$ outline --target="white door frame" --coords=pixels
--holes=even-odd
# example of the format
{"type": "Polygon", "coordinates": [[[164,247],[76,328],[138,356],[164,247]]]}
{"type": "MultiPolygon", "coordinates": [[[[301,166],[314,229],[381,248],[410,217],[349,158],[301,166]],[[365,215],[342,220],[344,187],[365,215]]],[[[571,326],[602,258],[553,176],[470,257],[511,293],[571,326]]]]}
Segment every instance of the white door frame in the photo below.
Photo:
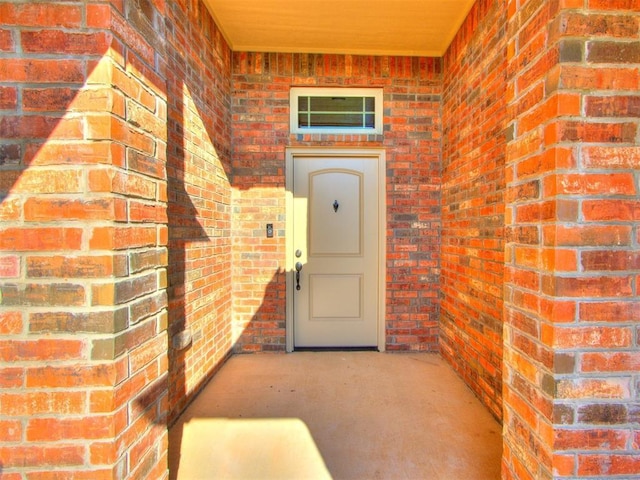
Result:
{"type": "Polygon", "coordinates": [[[385,351],[385,322],[386,274],[386,163],[385,150],[381,148],[343,148],[291,147],[286,149],[285,177],[286,195],[286,306],[286,352],[292,352],[294,348],[294,334],[293,304],[295,292],[293,278],[294,265],[293,224],[293,210],[294,206],[293,195],[293,167],[295,158],[306,157],[371,157],[376,158],[378,165],[378,236],[378,317],[377,321],[378,329],[378,339],[377,344],[379,351],[385,351]]]}

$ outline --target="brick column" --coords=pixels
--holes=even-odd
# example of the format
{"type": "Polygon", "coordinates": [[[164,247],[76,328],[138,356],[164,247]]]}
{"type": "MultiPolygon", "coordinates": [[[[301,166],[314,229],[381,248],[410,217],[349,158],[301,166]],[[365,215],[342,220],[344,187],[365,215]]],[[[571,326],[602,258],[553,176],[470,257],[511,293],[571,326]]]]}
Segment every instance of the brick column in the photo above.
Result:
{"type": "Polygon", "coordinates": [[[637,409],[639,383],[637,341],[640,306],[638,302],[638,169],[640,162],[638,143],[640,44],[639,40],[640,6],[636,0],[594,0],[522,1],[509,1],[509,86],[507,94],[513,120],[509,130],[507,154],[507,267],[505,277],[505,449],[503,463],[504,477],[522,479],[612,477],[640,475],[640,463],[637,409]]]}
{"type": "Polygon", "coordinates": [[[166,107],[162,55],[163,16],[148,2],[115,2],[0,3],[0,109],[5,111],[0,120],[0,365],[0,469],[3,478],[161,478],[166,475],[167,360],[166,355],[167,300],[166,295],[166,107]]]}

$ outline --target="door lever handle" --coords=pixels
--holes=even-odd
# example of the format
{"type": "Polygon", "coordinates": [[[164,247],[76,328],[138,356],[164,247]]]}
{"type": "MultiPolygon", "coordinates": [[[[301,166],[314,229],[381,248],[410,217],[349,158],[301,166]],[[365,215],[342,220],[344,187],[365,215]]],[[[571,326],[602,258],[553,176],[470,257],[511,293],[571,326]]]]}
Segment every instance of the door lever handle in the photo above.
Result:
{"type": "Polygon", "coordinates": [[[296,274],[296,290],[300,291],[299,290],[301,289],[300,284],[300,272],[302,269],[302,263],[300,262],[296,262],[295,266],[296,274]]]}

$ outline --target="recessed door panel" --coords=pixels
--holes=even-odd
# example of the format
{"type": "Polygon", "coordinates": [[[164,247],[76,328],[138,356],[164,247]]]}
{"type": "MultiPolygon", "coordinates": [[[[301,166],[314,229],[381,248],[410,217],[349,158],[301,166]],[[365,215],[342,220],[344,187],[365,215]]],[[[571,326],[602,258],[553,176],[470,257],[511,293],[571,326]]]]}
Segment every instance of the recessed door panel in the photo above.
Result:
{"type": "Polygon", "coordinates": [[[378,246],[378,157],[322,157],[300,156],[293,159],[294,181],[294,235],[293,246],[300,269],[295,284],[300,286],[293,291],[294,347],[339,347],[378,346],[378,246]]]}
{"type": "Polygon", "coordinates": [[[361,255],[362,227],[362,212],[360,207],[362,192],[362,176],[360,172],[339,170],[316,172],[310,175],[309,230],[309,250],[311,255],[319,256],[344,255],[361,255]]]}
{"type": "Polygon", "coordinates": [[[318,321],[348,319],[362,319],[362,275],[310,275],[310,289],[311,293],[310,310],[310,321],[318,321]]]}

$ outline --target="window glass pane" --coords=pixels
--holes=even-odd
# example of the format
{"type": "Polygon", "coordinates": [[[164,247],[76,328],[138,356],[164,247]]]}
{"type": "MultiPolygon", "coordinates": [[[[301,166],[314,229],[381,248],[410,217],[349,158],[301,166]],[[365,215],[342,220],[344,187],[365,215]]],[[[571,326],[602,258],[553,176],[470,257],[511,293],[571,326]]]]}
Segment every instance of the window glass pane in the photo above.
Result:
{"type": "Polygon", "coordinates": [[[307,127],[311,126],[308,124],[308,116],[306,113],[302,113],[298,115],[298,126],[301,127],[307,127]]]}
{"type": "Polygon", "coordinates": [[[330,127],[332,126],[346,128],[344,127],[359,128],[363,128],[363,119],[361,114],[311,114],[311,126],[318,127],[330,127]]]}
{"type": "Polygon", "coordinates": [[[375,128],[375,114],[366,114],[365,117],[365,127],[370,128],[375,128]]]}
{"type": "Polygon", "coordinates": [[[365,97],[365,110],[368,112],[375,112],[375,98],[373,97],[365,97]]]}
{"type": "Polygon", "coordinates": [[[309,99],[309,97],[299,97],[298,101],[299,111],[308,111],[309,99]]]}
{"type": "Polygon", "coordinates": [[[332,106],[332,99],[329,97],[310,97],[310,107],[311,111],[316,112],[322,112],[331,111],[338,107],[332,106]]]}
{"type": "Polygon", "coordinates": [[[363,108],[362,97],[311,97],[310,106],[312,112],[362,112],[363,108]]]}

